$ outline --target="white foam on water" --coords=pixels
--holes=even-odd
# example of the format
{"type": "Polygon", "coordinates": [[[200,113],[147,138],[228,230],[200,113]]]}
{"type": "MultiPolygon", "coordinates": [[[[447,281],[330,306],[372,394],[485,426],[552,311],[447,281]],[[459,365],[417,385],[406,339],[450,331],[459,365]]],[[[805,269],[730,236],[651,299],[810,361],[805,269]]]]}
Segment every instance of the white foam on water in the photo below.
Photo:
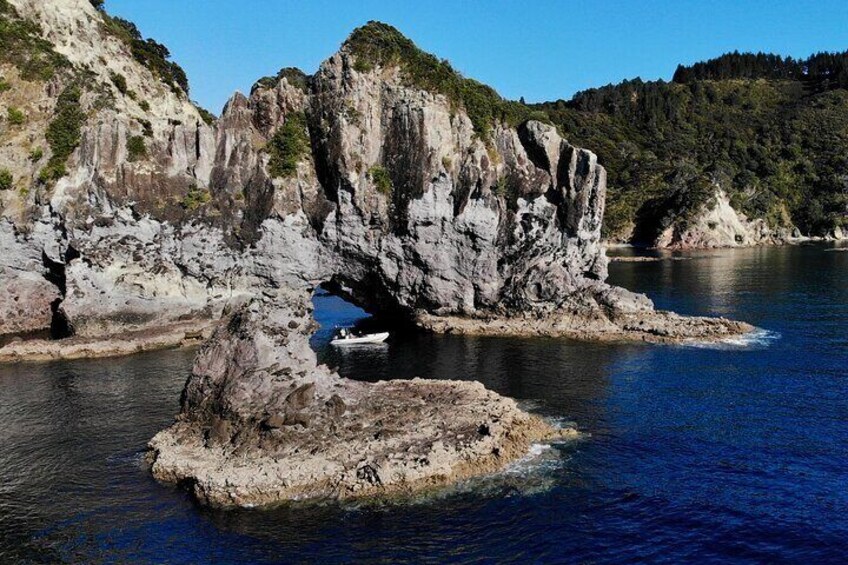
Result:
{"type": "Polygon", "coordinates": [[[146,469],[147,465],[146,451],[142,450],[131,454],[122,453],[109,456],[106,460],[109,465],[126,466],[124,465],[134,466],[146,469]]]}
{"type": "Polygon", "coordinates": [[[689,340],[682,342],[682,346],[706,349],[729,350],[758,349],[768,348],[774,342],[781,339],[782,335],[778,332],[756,327],[756,329],[743,335],[716,341],[707,341],[689,340]]]}
{"type": "MultiPolygon", "coordinates": [[[[556,446],[582,439],[585,434],[581,434],[575,439],[565,439],[560,442],[531,444],[525,455],[509,464],[500,471],[482,476],[467,479],[446,487],[420,494],[412,498],[399,501],[387,501],[387,504],[432,504],[460,494],[473,494],[480,497],[527,496],[545,492],[556,486],[560,471],[567,463],[569,456],[556,446]]],[[[567,427],[557,422],[550,422],[557,427],[567,427]]]]}
{"type": "Polygon", "coordinates": [[[526,455],[514,461],[505,467],[500,473],[494,475],[525,475],[534,471],[544,466],[542,457],[553,447],[549,444],[540,444],[536,443],[531,445],[526,455]]]}
{"type": "MultiPolygon", "coordinates": [[[[559,417],[546,417],[545,420],[555,428],[559,430],[572,429],[577,429],[577,422],[569,419],[563,416],[559,417]]],[[[584,434],[584,432],[581,432],[581,438],[584,434]]]]}

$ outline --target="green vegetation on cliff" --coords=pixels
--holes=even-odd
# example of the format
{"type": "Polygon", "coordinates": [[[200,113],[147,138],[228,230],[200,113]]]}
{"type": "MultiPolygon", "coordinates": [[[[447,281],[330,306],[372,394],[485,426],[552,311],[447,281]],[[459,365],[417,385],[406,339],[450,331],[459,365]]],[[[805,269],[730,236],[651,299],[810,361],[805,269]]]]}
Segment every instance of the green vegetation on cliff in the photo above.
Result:
{"type": "Polygon", "coordinates": [[[471,120],[475,131],[483,140],[488,140],[493,126],[497,121],[512,127],[530,118],[547,121],[546,116],[519,102],[504,100],[494,89],[475,80],[464,77],[447,62],[423,51],[392,26],[380,22],[373,21],[354,30],[344,45],[355,58],[354,69],[360,72],[367,72],[378,66],[383,67],[395,65],[401,69],[404,78],[410,86],[442,94],[457,108],[463,108],[471,120]]]}
{"type": "Polygon", "coordinates": [[[122,95],[127,95],[129,90],[125,76],[121,74],[112,72],[110,76],[111,81],[122,95]]]}
{"type": "Polygon", "coordinates": [[[308,86],[309,76],[299,69],[294,67],[285,67],[278,72],[276,76],[267,76],[260,79],[252,86],[251,93],[260,88],[274,88],[281,80],[285,78],[289,84],[305,92],[307,91],[308,86]]]}
{"type": "MultiPolygon", "coordinates": [[[[217,119],[215,115],[198,104],[194,102],[194,105],[204,123],[208,125],[213,125],[217,119]]],[[[149,110],[149,106],[148,104],[147,110],[149,110]]]]}
{"type": "Polygon", "coordinates": [[[148,154],[147,148],[143,136],[130,136],[127,140],[128,161],[135,162],[143,160],[147,158],[148,154]]]}
{"type": "Polygon", "coordinates": [[[716,183],[728,193],[735,208],[752,217],[764,218],[773,226],[795,224],[805,233],[823,234],[848,221],[848,91],[843,89],[846,54],[817,55],[805,61],[787,61],[776,56],[731,54],[723,58],[678,69],[673,83],[631,81],[579,93],[571,100],[535,105],[547,113],[571,142],[596,152],[610,177],[605,230],[608,235],[622,235],[632,223],[664,215],[684,222],[713,196],[716,183]]]}
{"type": "Polygon", "coordinates": [[[81,89],[77,84],[70,84],[58,97],[53,119],[48,126],[45,136],[51,149],[51,156],[47,164],[39,174],[39,180],[44,183],[60,179],[66,175],[66,162],[80,142],[82,125],[85,119],[85,115],[80,106],[81,89]]]}
{"type": "Polygon", "coordinates": [[[183,69],[175,62],[169,60],[171,56],[170,52],[165,46],[150,38],[144,39],[136,25],[129,21],[103,13],[103,29],[126,43],[135,59],[147,68],[164,83],[171,87],[173,91],[188,94],[189,86],[187,77],[183,69]]]}
{"type": "Polygon", "coordinates": [[[374,165],[369,169],[367,174],[369,178],[379,192],[387,196],[391,196],[393,189],[393,184],[390,176],[387,170],[383,167],[379,165],[374,165]]]}
{"type": "Polygon", "coordinates": [[[18,68],[24,80],[50,80],[59,69],[69,67],[70,64],[66,58],[54,51],[52,45],[41,37],[41,30],[37,24],[20,18],[16,10],[5,0],[0,0],[0,62],[11,64],[18,68]]]}
{"type": "Polygon", "coordinates": [[[266,147],[270,157],[268,168],[271,175],[276,178],[286,178],[295,174],[298,162],[310,151],[310,141],[307,133],[306,116],[301,112],[288,114],[284,123],[274,134],[266,147]]]}
{"type": "Polygon", "coordinates": [[[195,186],[192,186],[180,204],[185,210],[192,211],[196,210],[211,201],[211,195],[208,190],[199,188],[195,186]]]}
{"type": "Polygon", "coordinates": [[[26,120],[26,116],[24,112],[17,108],[13,107],[9,107],[7,111],[7,119],[10,125],[17,126],[23,125],[26,120]]]}
{"type": "Polygon", "coordinates": [[[8,190],[13,187],[14,181],[11,171],[5,168],[1,168],[0,171],[0,190],[8,190]]]}

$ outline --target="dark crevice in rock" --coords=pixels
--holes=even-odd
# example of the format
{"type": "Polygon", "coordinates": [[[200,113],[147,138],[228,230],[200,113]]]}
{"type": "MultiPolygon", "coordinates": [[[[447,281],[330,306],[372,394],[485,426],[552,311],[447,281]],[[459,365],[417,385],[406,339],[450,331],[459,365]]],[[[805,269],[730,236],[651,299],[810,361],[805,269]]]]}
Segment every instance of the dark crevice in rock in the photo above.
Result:
{"type": "Polygon", "coordinates": [[[338,203],[338,191],[341,186],[343,179],[333,162],[332,155],[340,153],[337,140],[333,139],[334,133],[321,127],[322,116],[312,114],[307,108],[307,125],[316,176],[323,191],[330,202],[338,203]]]}
{"type": "Polygon", "coordinates": [[[246,197],[246,203],[244,214],[239,232],[239,239],[243,248],[254,244],[260,238],[260,228],[262,224],[269,216],[273,207],[275,190],[273,183],[267,177],[255,175],[248,183],[244,190],[246,197]]]}
{"type": "Polygon", "coordinates": [[[56,262],[49,258],[46,253],[42,252],[42,262],[47,271],[44,275],[44,277],[58,288],[62,296],[64,296],[66,292],[66,282],[65,265],[62,263],[56,262]]]}
{"type": "Polygon", "coordinates": [[[317,234],[322,233],[327,218],[335,207],[334,203],[327,199],[324,192],[320,190],[309,196],[302,190],[300,196],[303,209],[306,214],[310,224],[317,234]]]}
{"type": "MultiPolygon", "coordinates": [[[[63,339],[73,335],[73,328],[61,308],[61,304],[66,294],[67,285],[66,272],[66,263],[62,263],[54,261],[48,257],[46,253],[42,252],[42,262],[47,271],[44,276],[47,280],[58,288],[61,296],[50,303],[52,315],[50,329],[50,337],[53,339],[63,339]]],[[[70,245],[65,255],[66,262],[79,257],[78,251],[70,245]]]]}
{"type": "Polygon", "coordinates": [[[66,265],[73,261],[81,256],[80,252],[72,245],[69,245],[65,253],[65,263],[66,265]]]}
{"type": "Polygon", "coordinates": [[[195,160],[200,161],[202,155],[201,148],[202,144],[201,135],[201,129],[199,125],[195,132],[195,160]]]}
{"type": "Polygon", "coordinates": [[[551,165],[550,160],[544,148],[536,143],[531,134],[528,128],[528,122],[525,122],[518,126],[517,131],[518,136],[531,162],[537,167],[554,175],[554,171],[551,171],[551,165]]]}
{"type": "Polygon", "coordinates": [[[458,217],[465,209],[471,196],[472,192],[480,193],[482,188],[482,182],[480,178],[473,180],[465,178],[463,174],[460,178],[460,182],[455,185],[453,191],[453,196],[454,218],[458,217]]]}
{"type": "Polygon", "coordinates": [[[639,246],[653,246],[664,230],[672,224],[674,219],[674,203],[671,198],[655,198],[647,200],[638,210],[635,219],[635,225],[630,243],[639,246]]]}
{"type": "Polygon", "coordinates": [[[51,318],[50,337],[54,340],[64,339],[73,336],[73,328],[67,317],[61,309],[62,298],[58,298],[51,303],[52,320],[51,318]]]}
{"type": "Polygon", "coordinates": [[[424,169],[429,167],[428,152],[425,140],[423,117],[420,113],[403,108],[396,111],[389,124],[384,143],[384,162],[392,181],[390,222],[392,231],[400,235],[407,235],[409,228],[408,208],[411,201],[421,197],[424,193],[425,179],[424,169]]]}

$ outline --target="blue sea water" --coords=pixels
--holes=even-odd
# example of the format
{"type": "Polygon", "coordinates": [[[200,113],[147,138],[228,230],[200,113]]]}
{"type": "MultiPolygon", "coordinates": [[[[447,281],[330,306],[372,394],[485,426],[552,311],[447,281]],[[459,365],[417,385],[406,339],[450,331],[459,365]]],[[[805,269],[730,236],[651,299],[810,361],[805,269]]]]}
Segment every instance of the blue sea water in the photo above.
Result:
{"type": "Polygon", "coordinates": [[[753,340],[719,346],[667,346],[580,343],[554,339],[516,339],[396,334],[388,346],[341,352],[327,345],[334,326],[356,324],[365,314],[333,296],[316,296],[316,316],[323,326],[312,341],[321,359],[349,377],[370,380],[403,377],[477,379],[498,392],[517,398],[527,409],[585,432],[581,440],[538,448],[524,460],[502,473],[398,505],[294,504],[271,510],[214,511],[198,507],[183,491],[153,482],[141,461],[146,440],[172,420],[192,358],[192,351],[152,353],[122,359],[0,366],[0,562],[160,563],[421,562],[512,562],[621,563],[632,562],[843,563],[848,549],[848,283],[848,253],[810,246],[716,251],[681,255],[682,260],[611,264],[611,282],[648,294],[660,307],[690,314],[720,315],[749,321],[762,329],[753,340]]]}

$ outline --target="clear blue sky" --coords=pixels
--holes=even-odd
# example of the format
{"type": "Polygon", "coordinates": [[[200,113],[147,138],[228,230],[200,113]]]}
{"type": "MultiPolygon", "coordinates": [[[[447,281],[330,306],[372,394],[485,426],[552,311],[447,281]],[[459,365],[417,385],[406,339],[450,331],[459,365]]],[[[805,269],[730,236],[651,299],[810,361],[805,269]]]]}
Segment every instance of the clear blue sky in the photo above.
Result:
{"type": "Polygon", "coordinates": [[[373,19],[392,24],[426,50],[451,61],[463,73],[495,87],[504,97],[516,99],[522,96],[529,102],[570,98],[576,91],[639,76],[646,80],[670,78],[677,64],[707,59],[732,50],[772,52],[799,57],[823,50],[848,51],[848,0],[792,1],[701,0],[589,1],[424,0],[414,1],[236,0],[107,0],[107,11],[136,22],[144,34],[165,43],[190,77],[193,98],[217,114],[234,90],[248,91],[254,81],[285,66],[296,66],[310,74],[337,49],[353,28],[373,19]]]}

